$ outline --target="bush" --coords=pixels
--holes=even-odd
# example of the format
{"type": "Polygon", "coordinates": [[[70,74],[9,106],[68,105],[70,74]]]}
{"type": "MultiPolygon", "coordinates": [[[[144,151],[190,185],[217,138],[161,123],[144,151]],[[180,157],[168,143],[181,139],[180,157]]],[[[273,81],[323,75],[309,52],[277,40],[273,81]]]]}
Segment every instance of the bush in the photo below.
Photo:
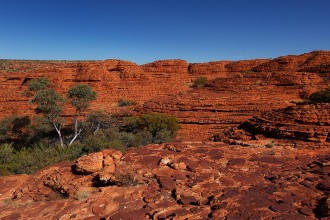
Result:
{"type": "Polygon", "coordinates": [[[56,161],[58,162],[63,161],[67,161],[74,160],[81,156],[85,154],[84,150],[83,152],[84,145],[77,143],[71,144],[73,145],[63,147],[59,146],[59,145],[54,148],[55,152],[55,156],[57,157],[56,161]]]}
{"type": "Polygon", "coordinates": [[[36,149],[38,148],[31,149],[24,148],[19,151],[16,151],[12,159],[9,164],[9,169],[12,173],[19,174],[30,174],[45,167],[50,164],[52,164],[49,153],[44,149],[36,149]]]}
{"type": "Polygon", "coordinates": [[[157,132],[153,139],[153,143],[160,144],[160,143],[169,142],[173,140],[174,136],[174,135],[171,131],[167,130],[162,130],[158,132],[157,132]]]}
{"type": "Polygon", "coordinates": [[[11,131],[12,127],[12,123],[14,119],[14,117],[7,117],[9,118],[4,118],[0,120],[0,141],[3,141],[9,139],[9,134],[7,134],[11,131]]]}
{"type": "Polygon", "coordinates": [[[137,103],[131,100],[125,100],[121,99],[119,100],[118,101],[118,105],[119,107],[128,106],[134,105],[137,103]]]}
{"type": "Polygon", "coordinates": [[[148,131],[146,129],[135,134],[134,135],[133,139],[129,146],[132,147],[138,147],[147,145],[153,143],[153,138],[152,134],[148,131]]]}
{"type": "Polygon", "coordinates": [[[87,137],[84,141],[82,145],[83,145],[82,151],[85,153],[88,153],[100,151],[109,148],[114,148],[121,151],[125,151],[125,148],[123,143],[119,140],[115,140],[109,137],[108,137],[101,132],[97,135],[91,135],[87,137]]]}
{"type": "Polygon", "coordinates": [[[90,116],[86,124],[85,131],[78,142],[68,146],[53,145],[54,138],[52,133],[43,133],[42,128],[45,128],[46,132],[50,132],[51,128],[48,123],[43,123],[43,120],[39,121],[34,119],[31,124],[29,119],[23,118],[15,119],[14,117],[6,119],[0,121],[0,125],[3,125],[0,130],[6,138],[6,141],[11,140],[7,137],[12,135],[17,136],[33,138],[36,142],[33,144],[15,143],[15,145],[7,143],[0,145],[0,175],[21,174],[25,173],[30,174],[47,166],[62,161],[73,160],[87,153],[96,152],[108,148],[114,148],[121,151],[125,151],[129,147],[138,147],[147,145],[153,143],[160,143],[172,141],[175,137],[175,135],[179,128],[178,122],[176,118],[162,114],[154,113],[138,116],[121,118],[117,116],[111,116],[102,114],[98,114],[90,116]],[[24,133],[24,135],[12,134],[15,133],[24,133]]]}
{"type": "Polygon", "coordinates": [[[28,138],[29,134],[29,130],[31,123],[31,119],[27,116],[18,117],[14,116],[4,118],[0,120],[0,141],[3,142],[9,142],[13,139],[15,140],[24,141],[28,138]]]}
{"type": "Polygon", "coordinates": [[[13,153],[14,149],[13,150],[12,144],[10,144],[4,143],[6,144],[1,144],[0,147],[0,165],[4,165],[8,163],[9,163],[12,158],[13,153]]]}
{"type": "Polygon", "coordinates": [[[207,77],[200,77],[196,79],[195,79],[193,83],[192,87],[196,88],[203,87],[207,85],[208,81],[207,77]]]}
{"type": "Polygon", "coordinates": [[[135,139],[136,143],[134,144],[139,146],[152,143],[161,143],[170,141],[174,139],[176,132],[180,129],[177,119],[174,117],[168,116],[164,114],[156,113],[150,113],[137,117],[126,117],[123,122],[124,126],[123,126],[126,132],[131,132],[136,135],[135,139]]]}
{"type": "Polygon", "coordinates": [[[310,100],[317,103],[330,103],[330,87],[324,90],[320,91],[318,91],[316,92],[311,94],[309,97],[310,100]]]}
{"type": "Polygon", "coordinates": [[[30,174],[43,168],[49,165],[62,161],[73,160],[83,155],[82,149],[82,145],[78,145],[78,144],[63,148],[59,146],[54,147],[50,147],[47,143],[41,142],[36,144],[29,148],[23,148],[19,150],[14,150],[11,145],[7,144],[0,145],[0,175],[21,174],[30,174]]]}
{"type": "Polygon", "coordinates": [[[141,116],[140,117],[141,125],[143,128],[147,128],[147,129],[153,136],[154,137],[160,132],[167,131],[174,135],[179,129],[180,128],[178,122],[178,120],[174,117],[168,116],[164,114],[156,113],[148,113],[150,114],[145,114],[141,116]]]}

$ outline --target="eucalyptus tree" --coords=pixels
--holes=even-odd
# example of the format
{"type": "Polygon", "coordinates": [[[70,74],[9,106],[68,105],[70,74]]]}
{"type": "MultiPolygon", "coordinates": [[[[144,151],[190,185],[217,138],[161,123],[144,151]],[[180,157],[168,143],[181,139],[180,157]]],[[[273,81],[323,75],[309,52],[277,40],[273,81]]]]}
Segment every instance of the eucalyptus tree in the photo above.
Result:
{"type": "MultiPolygon", "coordinates": [[[[58,135],[61,146],[64,146],[63,136],[61,131],[62,127],[62,115],[66,99],[61,96],[53,87],[49,80],[45,78],[32,79],[28,85],[28,90],[23,94],[29,97],[33,96],[31,103],[36,104],[35,112],[42,115],[52,124],[56,131],[58,135]]],[[[87,110],[90,105],[90,103],[96,99],[96,94],[89,85],[83,84],[79,84],[72,87],[68,90],[67,97],[71,105],[75,108],[74,129],[74,134],[71,140],[68,145],[71,145],[77,138],[81,133],[83,129],[82,123],[79,124],[78,118],[87,110]]]]}

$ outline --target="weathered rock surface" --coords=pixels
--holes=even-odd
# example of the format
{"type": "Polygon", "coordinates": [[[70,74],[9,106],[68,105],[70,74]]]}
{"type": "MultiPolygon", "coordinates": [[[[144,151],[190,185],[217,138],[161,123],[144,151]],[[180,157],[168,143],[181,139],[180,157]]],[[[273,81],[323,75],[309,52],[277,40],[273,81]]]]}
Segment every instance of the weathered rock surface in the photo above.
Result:
{"type": "MultiPolygon", "coordinates": [[[[88,83],[98,94],[97,101],[92,104],[91,109],[112,112],[118,111],[118,99],[133,100],[144,106],[137,111],[139,112],[158,111],[167,113],[179,118],[182,128],[179,136],[180,140],[205,140],[222,130],[231,126],[235,126],[253,116],[257,116],[268,111],[293,106],[295,102],[300,100],[301,94],[307,94],[329,86],[330,51],[315,51],[310,53],[294,56],[286,56],[273,59],[262,59],[239,61],[221,61],[191,64],[183,60],[168,60],[158,61],[140,66],[132,62],[117,60],[91,61],[24,61],[0,60],[0,87],[1,91],[0,98],[0,118],[12,115],[33,114],[33,108],[21,94],[26,88],[27,83],[33,78],[46,77],[55,84],[57,90],[64,94],[69,87],[77,83],[88,83]],[[211,82],[210,87],[195,89],[190,88],[191,81],[201,76],[206,76],[211,82]]],[[[65,117],[71,117],[73,110],[68,107],[64,114],[65,117]]]]}
{"type": "Polygon", "coordinates": [[[0,177],[0,219],[7,219],[325,219],[329,219],[330,167],[330,155],[328,150],[301,150],[283,146],[270,149],[262,146],[249,148],[235,145],[231,146],[221,143],[198,143],[171,143],[159,145],[150,145],[144,148],[130,151],[123,155],[114,150],[106,150],[95,154],[91,154],[77,160],[74,166],[69,161],[48,167],[30,176],[26,175],[0,177]],[[77,173],[77,167],[81,170],[88,170],[88,174],[77,173]],[[96,155],[100,156],[100,161],[94,160],[96,155]],[[93,165],[98,169],[90,170],[93,165]],[[103,166],[98,166],[101,160],[103,166]]]}
{"type": "Polygon", "coordinates": [[[195,89],[166,97],[161,99],[156,98],[146,102],[140,109],[136,108],[141,112],[164,112],[178,118],[182,128],[179,137],[186,140],[206,140],[226,128],[236,126],[254,116],[259,116],[260,114],[274,110],[296,105],[297,101],[303,101],[300,97],[302,93],[318,90],[316,87],[327,88],[326,82],[317,73],[296,72],[292,73],[280,72],[271,73],[267,72],[259,73],[250,72],[248,73],[238,73],[235,75],[220,77],[214,80],[208,87],[195,89]]]}
{"type": "Polygon", "coordinates": [[[298,105],[263,114],[260,116],[251,118],[241,126],[255,134],[259,133],[269,137],[294,140],[301,140],[311,142],[317,142],[321,143],[330,142],[329,131],[330,133],[330,105],[327,103],[322,104],[300,103],[298,105]]]}
{"type": "Polygon", "coordinates": [[[313,52],[300,55],[292,55],[284,56],[271,60],[260,65],[251,69],[261,72],[284,71],[297,72],[295,71],[310,72],[329,73],[329,65],[330,59],[328,51],[313,51],[313,52]]]}

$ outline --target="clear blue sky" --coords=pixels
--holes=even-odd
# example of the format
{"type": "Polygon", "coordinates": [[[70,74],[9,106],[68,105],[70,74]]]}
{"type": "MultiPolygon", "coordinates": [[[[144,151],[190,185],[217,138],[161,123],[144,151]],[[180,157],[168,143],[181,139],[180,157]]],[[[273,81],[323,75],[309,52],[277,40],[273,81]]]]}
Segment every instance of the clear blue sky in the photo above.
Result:
{"type": "Polygon", "coordinates": [[[273,58],[281,55],[306,53],[315,50],[330,50],[330,0],[0,0],[0,59],[64,59],[77,60],[120,59],[132,61],[141,64],[161,59],[184,59],[190,62],[200,62],[218,60],[232,60],[262,58],[273,58]]]}

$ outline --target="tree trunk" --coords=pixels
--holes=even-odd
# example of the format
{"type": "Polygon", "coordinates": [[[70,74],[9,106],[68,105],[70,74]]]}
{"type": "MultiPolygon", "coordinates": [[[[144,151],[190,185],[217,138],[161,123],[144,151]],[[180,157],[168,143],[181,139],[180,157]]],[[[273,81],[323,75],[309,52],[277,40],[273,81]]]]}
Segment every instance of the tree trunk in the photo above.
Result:
{"type": "Polygon", "coordinates": [[[57,126],[53,121],[53,125],[58,134],[60,142],[61,147],[64,147],[64,144],[61,132],[61,125],[57,126]]]}
{"type": "Polygon", "coordinates": [[[71,141],[70,140],[69,146],[73,143],[80,134],[83,129],[81,128],[80,127],[79,132],[75,132],[75,134],[71,141]]]}
{"type": "Polygon", "coordinates": [[[100,128],[100,123],[98,123],[97,127],[93,133],[93,135],[96,135],[100,128]]]}
{"type": "Polygon", "coordinates": [[[71,141],[70,140],[69,146],[72,145],[72,144],[80,134],[82,132],[83,128],[81,127],[78,132],[78,121],[79,113],[77,113],[75,120],[75,132],[74,136],[71,141]]]}

